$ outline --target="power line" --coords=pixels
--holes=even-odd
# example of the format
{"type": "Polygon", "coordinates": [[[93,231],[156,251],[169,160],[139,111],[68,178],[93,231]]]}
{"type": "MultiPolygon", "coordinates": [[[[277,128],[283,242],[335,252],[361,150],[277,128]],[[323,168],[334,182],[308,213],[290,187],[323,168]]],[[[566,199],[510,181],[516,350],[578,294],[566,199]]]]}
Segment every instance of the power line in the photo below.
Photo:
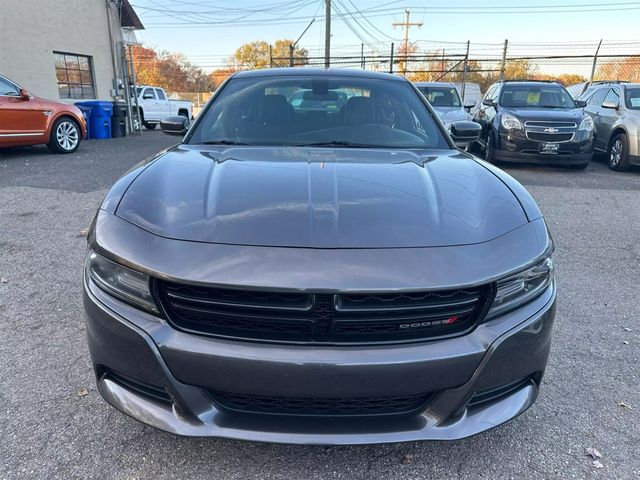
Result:
{"type": "MultiPolygon", "coordinates": [[[[199,25],[216,25],[235,21],[237,24],[276,23],[282,19],[281,15],[275,18],[264,18],[260,20],[249,19],[246,15],[276,13],[297,3],[296,11],[314,2],[304,2],[284,1],[265,5],[251,7],[219,10],[223,7],[208,7],[217,9],[212,10],[188,11],[180,11],[172,9],[155,2],[156,8],[136,4],[136,8],[163,13],[177,20],[188,21],[190,26],[199,25]],[[194,22],[183,15],[196,15],[204,19],[212,15],[216,18],[241,11],[246,14],[230,19],[211,19],[194,22]]],[[[596,3],[568,4],[545,4],[498,6],[493,5],[479,6],[421,6],[411,7],[414,12],[431,14],[435,15],[442,14],[460,13],[489,14],[493,15],[519,13],[566,13],[612,11],[633,10],[640,9],[638,2],[614,2],[606,3],[598,2],[596,3]]],[[[366,13],[368,18],[385,16],[397,10],[388,6],[398,2],[394,1],[366,9],[351,11],[345,8],[341,11],[343,15],[363,15],[366,13]]],[[[180,26],[175,22],[165,22],[148,25],[163,26],[180,26]]],[[[287,14],[288,20],[303,20],[308,21],[308,17],[291,17],[287,14]]]]}
{"type": "MultiPolygon", "coordinates": [[[[365,28],[353,14],[348,12],[348,8],[343,4],[341,0],[335,0],[340,6],[342,11],[346,11],[347,13],[356,24],[361,29],[363,33],[369,36],[374,43],[382,41],[376,37],[365,28]]],[[[362,42],[367,44],[371,48],[373,48],[370,40],[369,42],[362,42]]]]}
{"type": "MultiPolygon", "coordinates": [[[[352,0],[348,0],[351,5],[370,26],[384,36],[393,41],[397,41],[397,39],[393,37],[390,36],[381,30],[366,17],[357,7],[352,0]]],[[[391,2],[392,3],[399,3],[403,0],[395,0],[397,1],[391,2]]]]}

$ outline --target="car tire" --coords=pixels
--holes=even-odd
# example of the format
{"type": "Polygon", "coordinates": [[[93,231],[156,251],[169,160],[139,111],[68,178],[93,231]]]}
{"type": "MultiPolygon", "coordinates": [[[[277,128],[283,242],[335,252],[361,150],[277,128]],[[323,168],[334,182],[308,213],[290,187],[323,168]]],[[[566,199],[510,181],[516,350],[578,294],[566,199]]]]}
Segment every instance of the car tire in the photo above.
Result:
{"type": "Polygon", "coordinates": [[[619,133],[612,138],[607,153],[608,154],[607,163],[610,169],[616,171],[623,171],[628,170],[630,166],[629,161],[629,152],[627,135],[624,133],[619,133]]]}
{"type": "Polygon", "coordinates": [[[75,152],[78,149],[82,139],[81,131],[79,126],[76,121],[68,117],[61,117],[55,121],[51,129],[50,138],[47,146],[53,153],[67,154],[75,152]]]}
{"type": "Polygon", "coordinates": [[[486,140],[484,151],[484,160],[490,163],[494,163],[494,157],[493,150],[494,152],[493,141],[493,136],[490,131],[489,133],[486,140]]]}
{"type": "Polygon", "coordinates": [[[144,127],[149,130],[152,130],[156,128],[157,124],[158,123],[155,123],[143,122],[144,127]]]}

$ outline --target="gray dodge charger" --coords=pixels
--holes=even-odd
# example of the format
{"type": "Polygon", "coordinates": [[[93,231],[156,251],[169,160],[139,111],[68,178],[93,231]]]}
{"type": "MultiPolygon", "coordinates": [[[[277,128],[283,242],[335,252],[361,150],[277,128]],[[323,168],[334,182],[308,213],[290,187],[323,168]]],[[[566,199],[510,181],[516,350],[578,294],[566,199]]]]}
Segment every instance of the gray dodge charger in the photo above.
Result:
{"type": "Polygon", "coordinates": [[[90,226],[84,276],[84,299],[89,347],[99,391],[109,404],[144,423],[175,434],[301,444],[347,444],[458,439],[490,429],[521,414],[535,402],[547,362],[556,300],[551,237],[535,201],[519,183],[497,168],[455,148],[455,144],[478,138],[477,124],[454,121],[448,133],[422,95],[403,77],[371,72],[290,68],[237,73],[223,84],[192,126],[184,117],[169,117],[161,123],[164,132],[182,136],[181,143],[136,166],[113,185],[90,226]]]}

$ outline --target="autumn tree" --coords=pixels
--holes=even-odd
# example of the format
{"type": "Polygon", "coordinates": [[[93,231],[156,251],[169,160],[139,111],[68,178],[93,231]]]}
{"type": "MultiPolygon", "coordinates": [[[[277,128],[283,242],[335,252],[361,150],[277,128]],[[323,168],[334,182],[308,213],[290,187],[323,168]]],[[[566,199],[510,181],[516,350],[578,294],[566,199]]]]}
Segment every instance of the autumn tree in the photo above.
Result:
{"type": "Polygon", "coordinates": [[[527,59],[512,59],[506,61],[504,72],[504,79],[528,79],[533,77],[537,70],[536,66],[532,64],[531,60],[527,59]]]}
{"type": "Polygon", "coordinates": [[[622,80],[632,82],[640,82],[640,57],[634,57],[636,56],[613,61],[607,62],[599,66],[596,71],[595,80],[622,80]]]}
{"type": "Polygon", "coordinates": [[[209,77],[203,69],[190,63],[183,54],[157,50],[142,46],[134,46],[133,51],[133,62],[136,73],[136,80],[137,84],[159,86],[168,91],[179,92],[203,92],[211,89],[211,83],[209,77]]]}
{"type": "MultiPolygon", "coordinates": [[[[270,66],[269,45],[266,41],[253,41],[242,45],[234,52],[233,59],[236,68],[252,68],[250,69],[264,68],[270,66]]],[[[289,66],[290,46],[295,42],[292,40],[282,39],[276,41],[273,45],[271,51],[271,58],[274,67],[280,67],[289,66]]],[[[293,53],[294,65],[304,65],[308,64],[308,50],[299,47],[295,47],[293,53]]]]}
{"type": "Polygon", "coordinates": [[[237,71],[237,69],[233,67],[226,67],[224,68],[216,69],[209,74],[209,81],[213,90],[217,89],[228,77],[237,71]]]}
{"type": "Polygon", "coordinates": [[[160,63],[159,61],[157,52],[153,49],[142,46],[135,46],[133,49],[133,61],[136,77],[136,81],[138,84],[149,85],[161,85],[160,63]]]}
{"type": "Polygon", "coordinates": [[[397,69],[400,73],[406,76],[413,81],[426,81],[420,78],[419,72],[411,72],[411,70],[418,70],[410,68],[409,62],[413,60],[409,58],[418,53],[418,47],[414,44],[409,43],[405,46],[403,43],[394,53],[394,64],[398,66],[397,69]],[[419,79],[412,79],[415,77],[419,79]]]}
{"type": "Polygon", "coordinates": [[[542,80],[555,81],[561,84],[566,87],[572,85],[585,82],[587,81],[586,77],[578,74],[562,74],[558,75],[539,73],[535,73],[532,78],[536,80],[542,80]]]}

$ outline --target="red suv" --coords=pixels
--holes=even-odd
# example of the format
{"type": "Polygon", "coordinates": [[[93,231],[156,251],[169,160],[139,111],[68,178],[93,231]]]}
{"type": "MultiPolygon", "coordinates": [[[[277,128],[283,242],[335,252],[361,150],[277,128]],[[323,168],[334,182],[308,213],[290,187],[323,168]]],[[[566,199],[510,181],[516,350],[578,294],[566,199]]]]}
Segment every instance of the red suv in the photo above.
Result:
{"type": "Polygon", "coordinates": [[[77,150],[81,141],[86,137],[86,122],[80,110],[75,106],[59,102],[32,96],[27,91],[0,74],[0,148],[7,147],[46,144],[51,151],[58,153],[71,153],[77,150]]]}

